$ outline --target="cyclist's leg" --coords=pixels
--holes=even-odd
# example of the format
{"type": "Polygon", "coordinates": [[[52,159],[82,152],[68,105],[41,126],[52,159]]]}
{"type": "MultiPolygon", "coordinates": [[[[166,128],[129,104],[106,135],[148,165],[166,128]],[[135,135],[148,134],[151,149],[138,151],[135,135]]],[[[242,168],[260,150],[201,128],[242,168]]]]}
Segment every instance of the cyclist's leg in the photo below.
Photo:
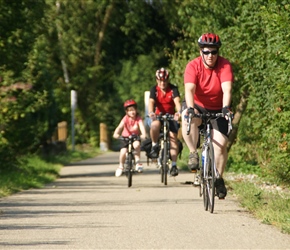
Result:
{"type": "Polygon", "coordinates": [[[227,148],[228,139],[227,134],[227,122],[224,118],[220,118],[216,120],[212,120],[212,128],[213,126],[212,135],[212,139],[214,150],[216,166],[218,171],[221,176],[223,175],[227,160],[228,157],[227,148]]]}
{"type": "Polygon", "coordinates": [[[140,157],[141,149],[140,151],[141,143],[139,140],[137,140],[133,142],[134,153],[135,157],[136,166],[135,170],[139,172],[142,172],[143,171],[143,167],[141,162],[140,161],[140,157]]]}
{"type": "Polygon", "coordinates": [[[188,167],[192,172],[196,172],[196,171],[199,167],[199,158],[197,150],[197,146],[199,137],[199,130],[198,128],[201,124],[201,119],[197,118],[193,118],[192,121],[190,128],[190,133],[191,134],[187,135],[187,119],[185,116],[186,111],[185,109],[182,113],[182,132],[183,138],[190,152],[189,157],[188,163],[188,167]]]}
{"type": "Polygon", "coordinates": [[[126,147],[122,148],[121,147],[120,152],[119,159],[120,165],[124,166],[126,157],[127,149],[126,147]]]}
{"type": "Polygon", "coordinates": [[[160,132],[161,125],[160,121],[156,120],[154,121],[152,121],[150,131],[150,136],[153,143],[158,143],[159,136],[160,132]]]}
{"type": "Polygon", "coordinates": [[[186,111],[187,107],[184,105],[187,105],[183,103],[182,110],[183,108],[182,117],[182,135],[184,140],[190,151],[191,152],[196,152],[197,150],[197,144],[199,136],[199,133],[198,126],[202,125],[201,124],[201,119],[197,118],[193,118],[191,124],[190,130],[190,134],[188,136],[187,133],[187,119],[185,116],[186,111]]]}
{"type": "Polygon", "coordinates": [[[136,162],[139,162],[140,160],[140,148],[141,144],[140,141],[136,140],[133,142],[133,147],[135,151],[134,154],[135,152],[135,158],[136,162]]]}
{"type": "Polygon", "coordinates": [[[160,121],[156,120],[151,122],[150,135],[152,142],[152,148],[150,153],[149,154],[150,157],[152,158],[156,158],[158,157],[159,149],[158,143],[160,131],[161,125],[160,121]]]}
{"type": "Polygon", "coordinates": [[[177,121],[170,121],[169,124],[169,129],[170,147],[170,153],[172,162],[176,163],[177,159],[178,151],[179,153],[178,144],[177,135],[179,127],[179,125],[177,121]]]}
{"type": "Polygon", "coordinates": [[[126,157],[127,149],[126,143],[125,145],[123,142],[120,150],[119,159],[119,165],[115,172],[115,176],[118,177],[122,175],[124,168],[125,161],[126,157]]]}
{"type": "Polygon", "coordinates": [[[213,138],[213,143],[215,158],[216,166],[218,171],[220,175],[220,178],[216,180],[216,192],[218,196],[218,197],[224,199],[227,194],[227,189],[226,189],[224,181],[222,177],[226,164],[228,156],[227,151],[227,144],[228,140],[227,133],[227,122],[224,118],[220,118],[216,120],[213,120],[212,124],[213,128],[212,134],[213,138]]]}

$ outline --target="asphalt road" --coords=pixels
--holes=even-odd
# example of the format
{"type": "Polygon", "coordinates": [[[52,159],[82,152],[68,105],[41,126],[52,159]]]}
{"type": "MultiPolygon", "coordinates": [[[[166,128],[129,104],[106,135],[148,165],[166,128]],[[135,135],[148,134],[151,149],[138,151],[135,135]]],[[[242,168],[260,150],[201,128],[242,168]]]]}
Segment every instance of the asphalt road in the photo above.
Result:
{"type": "Polygon", "coordinates": [[[154,165],[146,166],[143,174],[134,174],[133,179],[133,186],[128,189],[126,176],[116,178],[114,174],[118,160],[118,153],[112,152],[65,167],[61,170],[61,178],[41,189],[31,189],[0,200],[0,249],[290,249],[290,236],[283,234],[273,227],[260,222],[239,206],[235,198],[230,191],[225,200],[216,200],[215,210],[213,214],[204,211],[198,188],[184,184],[188,181],[192,181],[192,174],[182,171],[176,178],[170,177],[166,187],[161,183],[158,171],[154,165]]]}

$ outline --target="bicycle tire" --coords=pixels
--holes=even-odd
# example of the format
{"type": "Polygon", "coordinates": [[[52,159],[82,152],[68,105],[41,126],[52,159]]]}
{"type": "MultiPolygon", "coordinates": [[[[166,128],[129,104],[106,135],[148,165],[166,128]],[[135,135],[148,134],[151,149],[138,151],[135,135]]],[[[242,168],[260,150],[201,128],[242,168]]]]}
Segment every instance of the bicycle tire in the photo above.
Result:
{"type": "Polygon", "coordinates": [[[201,183],[202,187],[202,191],[200,192],[202,192],[204,207],[205,211],[207,211],[209,206],[208,205],[208,199],[209,201],[208,196],[207,188],[206,179],[204,171],[202,174],[203,176],[201,181],[202,185],[201,183]]]}
{"type": "Polygon", "coordinates": [[[128,157],[128,171],[127,175],[128,179],[128,187],[131,187],[132,185],[132,180],[133,166],[133,162],[134,160],[132,154],[129,154],[128,157]]]}
{"type": "Polygon", "coordinates": [[[161,161],[160,159],[161,164],[160,171],[161,179],[161,183],[164,183],[164,172],[163,163],[163,159],[164,149],[162,149],[160,153],[161,155],[161,161]]]}
{"type": "Polygon", "coordinates": [[[212,142],[209,143],[208,154],[208,170],[207,177],[208,175],[207,184],[209,209],[209,210],[212,214],[214,210],[215,196],[215,166],[214,151],[212,142]]]}
{"type": "Polygon", "coordinates": [[[163,153],[162,165],[164,178],[163,177],[164,181],[164,185],[167,185],[167,181],[168,169],[168,153],[167,155],[168,149],[168,144],[165,140],[164,144],[163,153]]]}

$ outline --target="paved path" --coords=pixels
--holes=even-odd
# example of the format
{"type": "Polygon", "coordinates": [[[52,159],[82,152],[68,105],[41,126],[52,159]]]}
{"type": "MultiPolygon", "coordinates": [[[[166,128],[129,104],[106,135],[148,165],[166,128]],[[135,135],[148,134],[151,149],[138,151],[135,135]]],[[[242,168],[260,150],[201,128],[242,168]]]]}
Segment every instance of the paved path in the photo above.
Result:
{"type": "Polygon", "coordinates": [[[280,233],[276,228],[261,223],[239,206],[234,197],[230,193],[225,200],[217,200],[214,214],[204,211],[202,200],[198,194],[198,189],[184,183],[192,180],[192,175],[186,172],[181,172],[177,178],[169,177],[168,187],[161,184],[159,175],[154,165],[147,167],[143,174],[137,174],[133,176],[133,186],[128,189],[126,177],[115,178],[114,172],[117,165],[118,153],[113,152],[72,165],[64,167],[61,172],[61,178],[42,189],[31,189],[0,200],[0,249],[290,249],[290,236],[280,233]]]}

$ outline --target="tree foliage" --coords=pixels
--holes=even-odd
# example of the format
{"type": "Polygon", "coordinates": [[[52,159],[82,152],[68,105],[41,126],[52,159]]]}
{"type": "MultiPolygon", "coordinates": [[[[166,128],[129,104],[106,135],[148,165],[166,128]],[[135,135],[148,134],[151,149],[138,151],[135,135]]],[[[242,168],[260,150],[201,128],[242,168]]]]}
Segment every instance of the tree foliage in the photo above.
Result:
{"type": "Polygon", "coordinates": [[[154,1],[88,0],[71,1],[65,0],[24,0],[14,1],[0,0],[0,59],[1,117],[0,156],[4,159],[13,159],[13,155],[22,154],[26,151],[34,151],[41,145],[50,140],[58,122],[65,120],[70,124],[70,90],[76,90],[78,95],[78,106],[76,114],[76,142],[98,145],[99,137],[99,125],[102,121],[108,125],[110,134],[124,114],[122,104],[126,99],[133,98],[137,101],[141,114],[144,109],[144,94],[155,82],[154,76],[156,69],[163,66],[169,68],[172,83],[176,84],[183,96],[183,73],[186,63],[198,55],[197,39],[204,32],[214,32],[220,35],[223,45],[219,53],[232,62],[235,76],[233,103],[236,113],[235,128],[232,139],[231,158],[232,165],[254,163],[260,166],[264,173],[285,182],[290,181],[289,136],[289,98],[290,94],[289,73],[289,34],[288,30],[290,6],[286,0],[226,0],[222,1],[192,0],[158,0],[154,1]]]}

